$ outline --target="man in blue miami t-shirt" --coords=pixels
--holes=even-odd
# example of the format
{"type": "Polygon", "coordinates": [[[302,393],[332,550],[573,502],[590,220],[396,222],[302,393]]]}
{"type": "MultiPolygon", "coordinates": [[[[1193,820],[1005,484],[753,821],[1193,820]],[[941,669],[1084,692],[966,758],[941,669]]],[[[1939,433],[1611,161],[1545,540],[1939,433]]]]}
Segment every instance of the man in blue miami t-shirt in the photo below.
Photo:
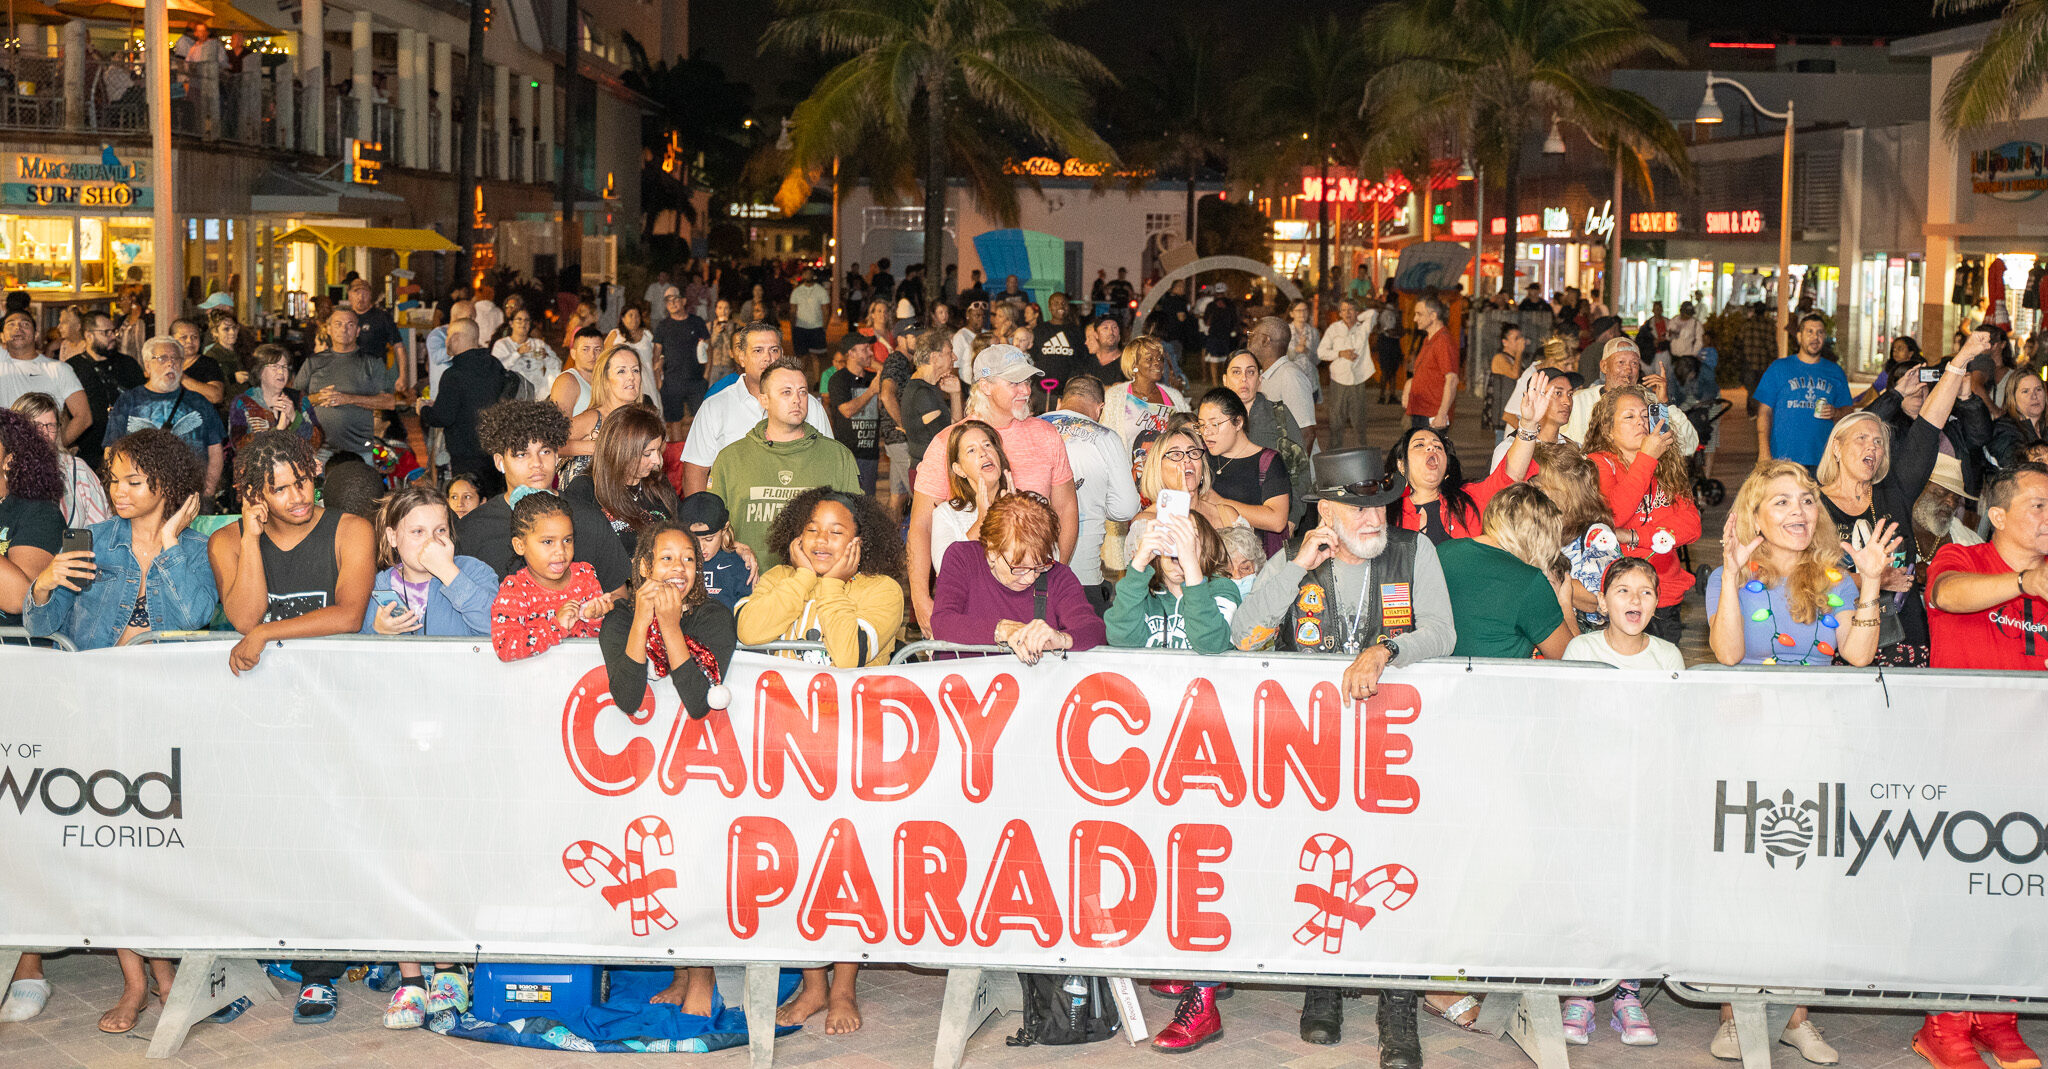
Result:
{"type": "Polygon", "coordinates": [[[1755,390],[1759,460],[1786,458],[1811,468],[1821,459],[1836,417],[1843,413],[1853,397],[1842,366],[1820,356],[1826,341],[1826,322],[1818,313],[1809,313],[1800,319],[1797,352],[1775,361],[1766,369],[1755,390]]]}

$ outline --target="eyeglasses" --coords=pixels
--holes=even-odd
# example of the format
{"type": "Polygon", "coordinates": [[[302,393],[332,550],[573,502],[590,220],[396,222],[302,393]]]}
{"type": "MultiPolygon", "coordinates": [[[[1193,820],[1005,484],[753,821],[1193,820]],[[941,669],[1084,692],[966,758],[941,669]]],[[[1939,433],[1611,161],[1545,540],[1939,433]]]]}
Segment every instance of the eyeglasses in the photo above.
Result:
{"type": "Polygon", "coordinates": [[[1167,451],[1162,454],[1164,459],[1173,462],[1185,462],[1203,459],[1207,456],[1204,451],[1190,448],[1181,448],[1167,451]]]}
{"type": "Polygon", "coordinates": [[[1221,432],[1236,425],[1236,420],[1228,418],[1199,422],[1197,427],[1206,432],[1221,432]]]}
{"type": "Polygon", "coordinates": [[[999,559],[998,563],[1009,572],[1012,577],[1019,578],[1035,577],[1048,571],[1056,562],[1050,561],[1037,565],[1018,565],[999,559]]]}

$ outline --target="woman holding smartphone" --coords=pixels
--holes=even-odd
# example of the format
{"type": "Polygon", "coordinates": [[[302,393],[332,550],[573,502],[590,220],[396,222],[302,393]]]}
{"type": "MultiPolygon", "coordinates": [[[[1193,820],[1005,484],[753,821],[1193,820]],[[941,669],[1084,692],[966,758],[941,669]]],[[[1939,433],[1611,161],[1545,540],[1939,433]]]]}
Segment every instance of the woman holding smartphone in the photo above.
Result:
{"type": "MultiPolygon", "coordinates": [[[[1821,503],[1843,536],[1855,545],[1867,540],[1879,525],[1887,522],[1901,531],[1912,531],[1912,505],[1927,485],[1941,448],[1943,430],[1968,378],[1967,365],[1977,351],[1966,344],[1942,369],[1928,368],[1940,377],[1928,390],[1918,415],[1894,441],[1894,427],[1869,410],[1850,413],[1837,423],[1827,440],[1815,473],[1822,490],[1821,503]]],[[[1927,666],[1930,642],[1923,597],[1913,591],[1918,549],[1913,538],[1904,539],[1882,578],[1881,644],[1876,663],[1893,666],[1927,666]]],[[[1919,374],[1919,368],[1901,374],[1919,374]]]]}
{"type": "Polygon", "coordinates": [[[360,633],[393,636],[411,635],[472,637],[490,634],[491,610],[499,585],[495,571],[485,561],[454,554],[451,509],[439,489],[416,482],[389,494],[381,504],[375,521],[381,570],[376,577],[360,633]]]}
{"type": "Polygon", "coordinates": [[[1648,629],[1655,636],[1677,644],[1683,631],[1679,605],[1696,580],[1677,556],[1680,548],[1700,539],[1701,519],[1669,420],[1676,415],[1641,386],[1608,389],[1592,410],[1586,444],[1587,457],[1596,467],[1603,493],[1613,514],[1614,530],[1622,555],[1649,558],[1659,576],[1659,606],[1648,629]]]}
{"type": "MultiPolygon", "coordinates": [[[[119,439],[109,450],[110,497],[115,517],[67,535],[65,548],[40,569],[26,598],[24,621],[34,636],[67,636],[80,650],[110,647],[148,630],[185,630],[205,627],[217,605],[216,589],[206,550],[206,538],[188,527],[198,512],[202,475],[193,452],[174,433],[151,427],[119,439]],[[83,545],[73,544],[81,532],[89,536],[83,545]]],[[[174,963],[167,959],[145,959],[133,950],[119,949],[117,956],[123,979],[122,995],[98,1022],[101,1031],[117,1035],[132,1030],[148,1001],[152,971],[161,997],[167,995],[174,979],[174,963]]],[[[16,971],[6,1021],[37,1014],[50,991],[38,955],[25,954],[16,971]]]]}

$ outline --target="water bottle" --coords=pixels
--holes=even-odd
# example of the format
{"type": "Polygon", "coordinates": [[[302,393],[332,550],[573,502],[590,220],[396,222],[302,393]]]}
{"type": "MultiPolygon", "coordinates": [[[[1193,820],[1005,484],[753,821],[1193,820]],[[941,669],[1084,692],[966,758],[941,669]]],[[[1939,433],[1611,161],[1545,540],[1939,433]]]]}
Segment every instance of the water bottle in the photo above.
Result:
{"type": "Polygon", "coordinates": [[[1069,995],[1068,1015],[1070,1032],[1078,1034],[1080,1030],[1080,1020],[1087,1006],[1089,989],[1087,978],[1077,975],[1068,975],[1063,979],[1062,990],[1069,995]]]}

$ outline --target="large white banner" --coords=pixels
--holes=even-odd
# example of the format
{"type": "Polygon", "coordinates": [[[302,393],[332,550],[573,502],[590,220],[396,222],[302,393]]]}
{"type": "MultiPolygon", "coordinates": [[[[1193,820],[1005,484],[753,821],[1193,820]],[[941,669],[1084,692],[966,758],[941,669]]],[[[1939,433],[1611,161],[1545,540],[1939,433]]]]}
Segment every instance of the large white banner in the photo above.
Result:
{"type": "Polygon", "coordinates": [[[270,648],[255,672],[231,678],[223,643],[83,652],[0,650],[0,944],[356,950],[422,958],[512,955],[1026,964],[1130,975],[1177,971],[1579,977],[1671,976],[1707,981],[2048,995],[2041,964],[2048,679],[1763,670],[1662,675],[1565,666],[1440,663],[1394,672],[1371,703],[1340,700],[1337,661],[1098,652],[1028,668],[1006,657],[842,673],[750,654],[735,662],[732,711],[691,722],[664,681],[632,717],[612,706],[594,645],[576,644],[507,666],[485,644],[326,639],[270,648]]]}

